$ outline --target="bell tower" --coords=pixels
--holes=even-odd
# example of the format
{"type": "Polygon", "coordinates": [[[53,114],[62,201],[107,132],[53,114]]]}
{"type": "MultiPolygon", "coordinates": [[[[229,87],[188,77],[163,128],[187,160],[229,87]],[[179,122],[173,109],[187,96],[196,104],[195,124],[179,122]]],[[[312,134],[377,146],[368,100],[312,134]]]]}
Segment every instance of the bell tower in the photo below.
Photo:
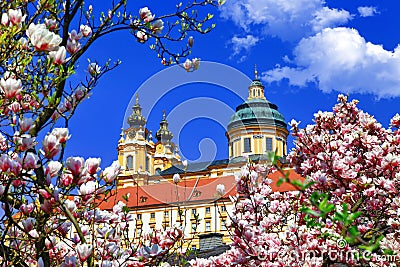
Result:
{"type": "Polygon", "coordinates": [[[153,174],[153,158],[155,147],[151,134],[145,127],[146,120],[142,114],[142,109],[139,103],[139,97],[136,93],[136,101],[132,108],[132,112],[127,121],[130,126],[126,129],[122,129],[121,137],[118,143],[118,157],[120,164],[123,168],[123,171],[119,178],[118,184],[124,186],[130,185],[134,182],[141,184],[146,183],[146,177],[153,174]]]}
{"type": "Polygon", "coordinates": [[[178,146],[171,141],[173,137],[172,132],[168,128],[168,124],[166,112],[164,109],[158,132],[157,130],[156,134],[157,142],[155,145],[154,163],[154,167],[155,173],[166,169],[176,164],[178,164],[182,161],[180,159],[178,146]]]}

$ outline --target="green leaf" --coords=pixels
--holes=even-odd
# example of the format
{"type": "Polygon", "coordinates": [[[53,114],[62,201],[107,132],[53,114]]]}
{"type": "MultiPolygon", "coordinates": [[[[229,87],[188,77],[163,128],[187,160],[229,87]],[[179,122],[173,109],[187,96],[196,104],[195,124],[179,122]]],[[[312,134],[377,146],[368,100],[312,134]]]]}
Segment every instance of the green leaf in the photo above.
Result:
{"type": "Polygon", "coordinates": [[[382,235],[380,236],[379,236],[375,242],[373,241],[370,242],[369,245],[360,245],[359,248],[366,250],[370,252],[374,252],[376,250],[380,247],[380,241],[385,237],[382,235]]]}

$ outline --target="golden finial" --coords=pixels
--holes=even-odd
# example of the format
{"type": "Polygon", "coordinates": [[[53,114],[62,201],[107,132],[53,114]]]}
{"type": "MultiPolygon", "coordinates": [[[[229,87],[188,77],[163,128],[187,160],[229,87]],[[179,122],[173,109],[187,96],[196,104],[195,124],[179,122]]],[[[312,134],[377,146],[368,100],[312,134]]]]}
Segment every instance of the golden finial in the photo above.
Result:
{"type": "Polygon", "coordinates": [[[166,120],[166,110],[161,111],[163,112],[163,120],[166,120]]]}
{"type": "Polygon", "coordinates": [[[256,80],[260,79],[258,77],[258,73],[256,64],[255,63],[254,72],[255,76],[255,80],[256,80]]]}
{"type": "Polygon", "coordinates": [[[139,104],[139,96],[137,92],[136,95],[136,104],[139,104]]]}

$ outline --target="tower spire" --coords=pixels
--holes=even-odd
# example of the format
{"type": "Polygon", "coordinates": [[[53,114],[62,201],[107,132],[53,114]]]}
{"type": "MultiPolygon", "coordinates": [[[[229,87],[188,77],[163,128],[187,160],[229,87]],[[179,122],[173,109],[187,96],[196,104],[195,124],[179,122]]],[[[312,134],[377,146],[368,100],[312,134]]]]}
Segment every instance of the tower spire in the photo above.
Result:
{"type": "Polygon", "coordinates": [[[254,68],[254,78],[249,87],[249,94],[248,99],[265,99],[264,92],[264,86],[260,80],[257,68],[257,66],[255,63],[254,68]]]}
{"type": "Polygon", "coordinates": [[[145,125],[146,124],[146,120],[143,116],[141,110],[142,112],[142,109],[139,103],[139,96],[137,92],[136,95],[136,101],[132,108],[132,112],[128,119],[128,123],[130,126],[131,127],[136,128],[140,128],[140,127],[145,125]]]}
{"type": "Polygon", "coordinates": [[[156,137],[158,140],[159,141],[165,144],[171,142],[169,141],[173,138],[173,134],[169,131],[168,126],[168,122],[166,118],[166,112],[167,111],[163,110],[163,114],[162,119],[160,123],[160,127],[158,131],[156,133],[156,137]]]}

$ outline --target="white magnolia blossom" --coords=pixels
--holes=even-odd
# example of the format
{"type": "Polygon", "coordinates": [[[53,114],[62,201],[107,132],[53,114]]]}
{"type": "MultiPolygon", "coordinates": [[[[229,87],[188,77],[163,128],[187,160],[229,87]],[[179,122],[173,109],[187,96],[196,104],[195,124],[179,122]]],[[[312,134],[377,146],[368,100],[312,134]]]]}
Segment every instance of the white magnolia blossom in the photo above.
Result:
{"type": "Polygon", "coordinates": [[[58,47],[62,40],[62,38],[58,35],[48,30],[45,24],[37,24],[31,23],[33,24],[30,24],[28,29],[26,33],[35,49],[39,51],[53,51],[58,49],[58,47]]]}

